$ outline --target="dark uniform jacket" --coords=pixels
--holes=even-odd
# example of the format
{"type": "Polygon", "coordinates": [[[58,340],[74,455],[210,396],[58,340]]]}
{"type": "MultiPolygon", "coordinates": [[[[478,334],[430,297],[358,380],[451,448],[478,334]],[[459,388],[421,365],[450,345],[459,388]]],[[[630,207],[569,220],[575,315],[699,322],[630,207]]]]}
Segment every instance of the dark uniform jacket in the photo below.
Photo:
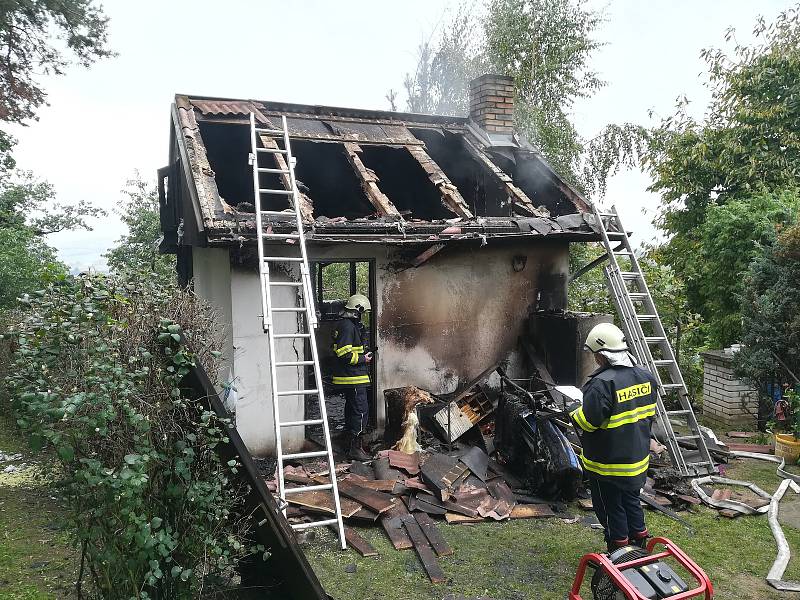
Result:
{"type": "Polygon", "coordinates": [[[369,366],[366,362],[364,355],[364,341],[366,337],[365,326],[358,320],[349,318],[342,318],[333,334],[333,341],[332,350],[337,358],[333,378],[333,385],[364,385],[370,383],[369,372],[369,366]]]}
{"type": "Polygon", "coordinates": [[[644,485],[649,462],[650,434],[651,426],[656,410],[657,382],[649,371],[640,367],[612,366],[596,370],[583,388],[583,404],[570,411],[570,416],[582,431],[583,452],[581,459],[584,467],[591,476],[612,481],[627,489],[638,489],[644,485]]]}

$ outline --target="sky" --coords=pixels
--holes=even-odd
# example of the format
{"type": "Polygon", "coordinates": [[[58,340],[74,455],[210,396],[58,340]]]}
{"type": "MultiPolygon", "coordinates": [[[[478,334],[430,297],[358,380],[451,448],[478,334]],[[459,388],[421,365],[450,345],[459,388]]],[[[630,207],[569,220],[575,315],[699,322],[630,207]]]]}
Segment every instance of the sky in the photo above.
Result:
{"type": "MultiPolygon", "coordinates": [[[[387,90],[402,90],[403,75],[415,67],[418,44],[429,38],[457,7],[459,0],[341,1],[211,0],[109,0],[103,5],[110,20],[110,46],[118,55],[87,68],[71,67],[63,77],[42,78],[50,104],[39,111],[36,123],[9,129],[19,142],[14,152],[19,166],[54,184],[59,202],[72,203],[84,199],[109,211],[109,216],[94,222],[94,231],[66,232],[49,236],[61,258],[74,269],[104,268],[103,254],[126,229],[114,212],[126,182],[138,173],[154,182],[156,169],[167,164],[170,106],[176,93],[388,110],[387,90]]],[[[691,100],[690,111],[701,117],[709,100],[700,49],[723,45],[725,29],[735,26],[740,43],[748,40],[758,15],[770,19],[793,4],[787,0],[589,0],[589,7],[603,11],[606,19],[596,36],[606,44],[595,54],[591,65],[607,83],[597,94],[576,104],[573,117],[580,134],[590,139],[610,123],[655,124],[648,113],[661,117],[672,113],[678,96],[685,95],[691,100]]],[[[615,203],[639,243],[654,240],[657,234],[650,223],[659,199],[647,190],[650,178],[635,170],[613,176],[604,203],[615,203]]]]}

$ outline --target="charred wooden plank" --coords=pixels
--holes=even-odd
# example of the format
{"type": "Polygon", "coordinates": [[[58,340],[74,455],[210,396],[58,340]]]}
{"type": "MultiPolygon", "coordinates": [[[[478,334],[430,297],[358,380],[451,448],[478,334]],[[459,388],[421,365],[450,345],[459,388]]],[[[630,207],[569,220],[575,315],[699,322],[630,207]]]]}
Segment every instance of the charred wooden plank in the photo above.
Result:
{"type": "MultiPolygon", "coordinates": [[[[289,503],[298,506],[308,509],[329,514],[335,514],[335,505],[332,493],[329,491],[316,490],[287,494],[286,498],[289,503]]],[[[360,503],[340,497],[340,506],[343,517],[349,517],[358,512],[362,507],[360,503]]]]}
{"type": "Polygon", "coordinates": [[[413,515],[429,542],[438,556],[452,555],[454,552],[442,535],[435,523],[428,514],[424,513],[416,513],[413,515]]]}
{"type": "Polygon", "coordinates": [[[402,502],[397,502],[394,506],[380,516],[381,525],[389,538],[394,548],[397,550],[409,549],[413,547],[411,540],[403,526],[402,522],[402,518],[410,514],[402,502]]]}
{"type": "Polygon", "coordinates": [[[380,514],[390,509],[394,504],[394,498],[387,494],[362,487],[349,480],[346,479],[339,482],[338,487],[340,493],[352,499],[371,510],[380,514]]]}
{"type": "Polygon", "coordinates": [[[387,492],[392,493],[397,483],[395,480],[384,480],[366,479],[355,474],[351,474],[345,478],[351,480],[361,487],[377,491],[387,492]]]}
{"type": "Polygon", "coordinates": [[[432,583],[444,583],[447,579],[440,567],[432,549],[419,525],[413,516],[409,515],[401,519],[403,524],[423,565],[432,583]]]}
{"type": "MultiPolygon", "coordinates": [[[[352,528],[344,525],[345,538],[349,546],[358,552],[361,556],[366,557],[378,556],[378,553],[371,544],[352,528]]],[[[328,527],[333,531],[338,533],[335,526],[328,527]]]]}

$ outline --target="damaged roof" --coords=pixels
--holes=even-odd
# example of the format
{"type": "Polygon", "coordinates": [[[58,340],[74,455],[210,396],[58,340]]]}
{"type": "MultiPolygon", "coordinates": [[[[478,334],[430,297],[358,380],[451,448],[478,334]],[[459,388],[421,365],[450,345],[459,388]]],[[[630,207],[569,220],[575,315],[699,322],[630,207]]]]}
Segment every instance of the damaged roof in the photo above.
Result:
{"type": "MultiPolygon", "coordinates": [[[[255,220],[249,118],[252,112],[259,127],[280,130],[282,115],[287,119],[307,236],[310,241],[327,242],[348,241],[396,243],[487,237],[571,235],[571,239],[596,238],[589,203],[548,165],[541,155],[520,136],[490,134],[466,117],[426,115],[247,100],[225,99],[176,95],[172,111],[170,165],[159,171],[163,251],[174,252],[178,245],[236,245],[255,238],[255,220]]],[[[261,210],[287,211],[286,220],[279,215],[265,218],[265,224],[277,233],[291,228],[287,197],[262,199],[261,210]]],[[[261,188],[286,189],[288,184],[277,175],[261,173],[261,188]]],[[[260,134],[259,147],[276,147],[274,139],[260,134]]],[[[270,154],[277,168],[284,159],[282,154],[270,154]]]]}

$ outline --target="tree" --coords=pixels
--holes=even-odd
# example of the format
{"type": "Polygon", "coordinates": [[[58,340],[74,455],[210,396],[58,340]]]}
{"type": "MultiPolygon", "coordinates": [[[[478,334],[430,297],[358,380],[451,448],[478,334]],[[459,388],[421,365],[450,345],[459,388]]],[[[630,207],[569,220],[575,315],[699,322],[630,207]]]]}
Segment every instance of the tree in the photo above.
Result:
{"type": "MultiPolygon", "coordinates": [[[[720,296],[709,292],[708,270],[702,264],[709,256],[723,253],[713,231],[734,214],[715,212],[715,208],[736,201],[744,203],[735,210],[738,219],[747,219],[748,205],[751,212],[762,211],[764,194],[777,194],[795,187],[800,173],[800,137],[796,131],[800,118],[800,12],[794,8],[783,13],[771,25],[759,20],[754,32],[756,40],[752,45],[735,44],[731,55],[717,49],[705,50],[712,100],[706,117],[699,122],[687,115],[685,98],[676,112],[651,133],[646,165],[654,179],[652,190],[661,193],[663,203],[656,223],[672,236],[665,250],[666,259],[685,278],[691,308],[705,317],[716,336],[715,341],[725,343],[734,340],[738,327],[731,327],[735,310],[731,305],[721,309],[713,304],[720,296]],[[713,226],[704,226],[711,215],[721,220],[713,226]]],[[[729,30],[725,41],[734,41],[734,32],[729,30]]]]}
{"type": "Polygon", "coordinates": [[[410,111],[443,114],[466,114],[468,110],[468,80],[487,70],[514,77],[515,82],[515,126],[537,147],[560,174],[575,183],[582,184],[580,163],[585,147],[570,119],[569,112],[577,99],[590,96],[604,84],[597,74],[588,67],[591,56],[602,44],[592,37],[602,20],[600,14],[587,8],[585,0],[487,0],[482,18],[471,4],[464,4],[443,28],[436,43],[428,41],[420,46],[418,62],[414,75],[407,75],[405,85],[410,111]]]}
{"type": "Polygon", "coordinates": [[[174,259],[168,256],[159,254],[158,247],[161,238],[158,195],[154,185],[141,179],[137,173],[134,179],[128,181],[123,193],[123,197],[116,211],[128,229],[128,233],[122,236],[114,247],[105,255],[112,270],[120,272],[125,271],[154,271],[165,281],[171,281],[175,278],[174,259]]]}
{"type": "Polygon", "coordinates": [[[107,29],[108,19],[94,0],[4,0],[0,6],[0,86],[0,121],[21,123],[35,117],[35,111],[46,101],[46,92],[35,79],[36,75],[62,74],[67,66],[73,61],[85,66],[92,64],[95,60],[113,55],[107,47],[107,29]],[[54,44],[54,35],[62,42],[61,46],[54,44]]]}
{"type": "Polygon", "coordinates": [[[752,263],[745,277],[742,311],[743,322],[741,340],[744,346],[736,355],[736,368],[743,377],[759,388],[771,380],[795,383],[794,378],[788,371],[800,377],[800,225],[793,225],[778,234],[773,244],[767,247],[752,263]]]}

